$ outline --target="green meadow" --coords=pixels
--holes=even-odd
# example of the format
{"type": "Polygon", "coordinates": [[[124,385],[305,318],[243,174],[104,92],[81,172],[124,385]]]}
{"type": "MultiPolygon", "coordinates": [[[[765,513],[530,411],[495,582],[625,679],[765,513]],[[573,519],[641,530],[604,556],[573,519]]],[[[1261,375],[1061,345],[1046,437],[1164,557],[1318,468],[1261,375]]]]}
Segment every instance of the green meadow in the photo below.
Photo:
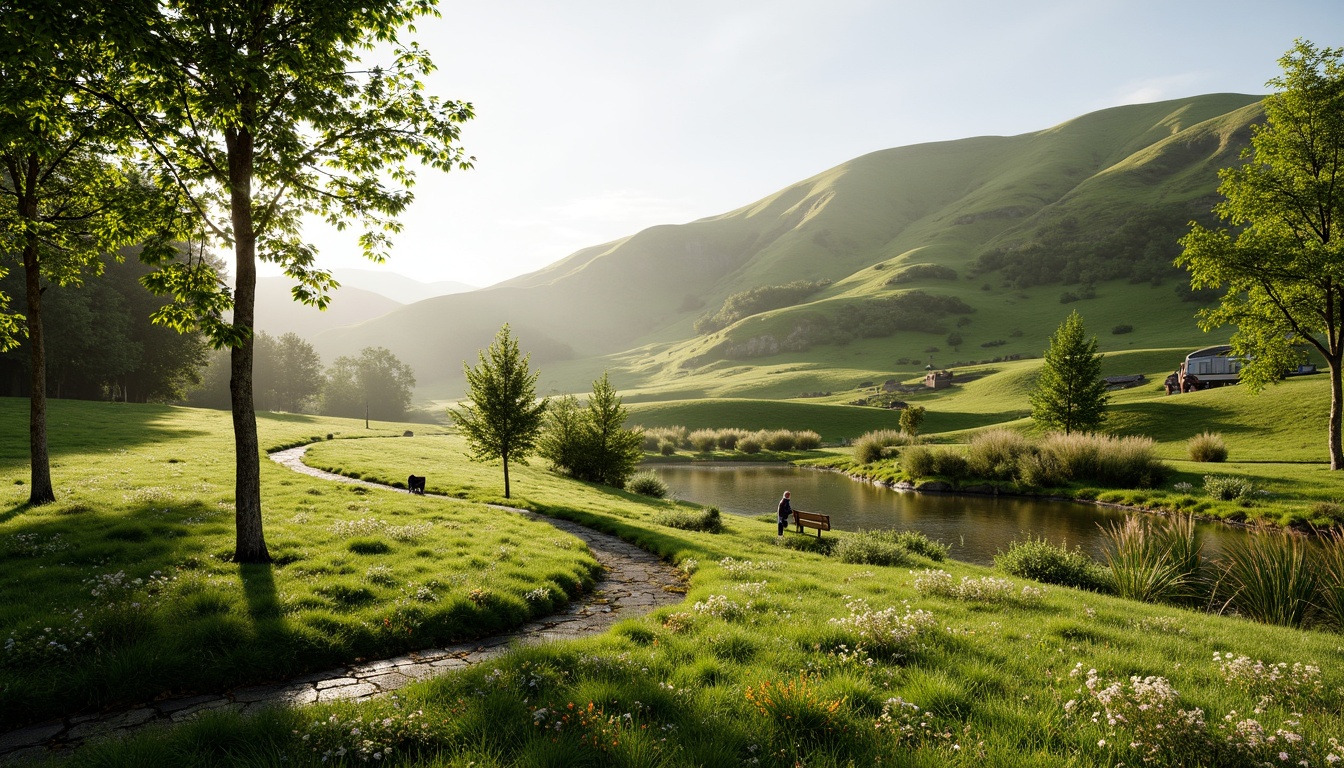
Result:
{"type": "MultiPolygon", "coordinates": [[[[0,657],[0,720],[16,726],[58,715],[137,703],[168,692],[186,694],[287,678],[346,662],[497,633],[549,612],[595,581],[598,566],[581,541],[551,527],[471,503],[418,497],[321,482],[263,460],[266,539],[273,564],[239,567],[231,562],[234,541],[232,434],[228,412],[185,408],[51,401],[49,419],[57,503],[30,509],[27,502],[27,400],[0,398],[0,620],[5,648],[0,657]]],[[[408,425],[379,425],[367,431],[362,421],[263,414],[259,426],[262,446],[271,449],[334,436],[349,444],[422,440],[399,437],[408,425]]]]}
{"type": "MultiPolygon", "coordinates": [[[[302,765],[376,763],[419,766],[970,765],[1256,765],[1266,762],[1328,766],[1344,733],[1344,643],[1335,631],[1278,628],[1231,617],[1010,579],[989,569],[899,551],[882,563],[847,563],[793,533],[778,541],[771,521],[726,516],[724,532],[712,534],[665,527],[662,512],[688,506],[571,481],[535,462],[514,471],[515,503],[620,535],[676,564],[689,579],[685,602],[621,624],[601,636],[528,648],[372,702],[274,710],[249,718],[214,712],[172,729],[141,732],[126,741],[88,745],[68,756],[70,765],[302,765]]],[[[35,626],[81,609],[99,644],[60,662],[47,657],[5,666],[6,719],[45,708],[76,709],[152,695],[149,679],[176,690],[279,676],[331,662],[504,629],[532,610],[520,593],[544,584],[559,594],[590,582],[594,566],[573,538],[481,505],[502,493],[499,467],[467,462],[460,438],[447,433],[400,438],[401,424],[367,433],[360,422],[295,417],[264,420],[263,444],[275,447],[336,433],[310,449],[310,463],[380,481],[400,481],[411,468],[429,478],[429,489],[465,500],[422,499],[375,491],[360,493],[266,464],[262,480],[274,565],[259,574],[224,562],[232,536],[227,507],[230,446],[226,415],[189,409],[55,403],[53,423],[62,501],[37,510],[23,507],[22,402],[3,400],[6,441],[3,482],[12,488],[3,524],[6,626],[35,626]],[[105,609],[88,582],[112,573],[148,580],[156,569],[174,578],[105,609]],[[421,622],[408,638],[378,626],[401,608],[421,622]],[[94,702],[73,694],[92,679],[122,686],[94,702]],[[464,595],[484,589],[496,598],[479,607],[464,595]],[[433,591],[436,601],[418,600],[407,582],[433,591]],[[60,688],[40,687],[52,673],[62,677],[60,688]]]]}

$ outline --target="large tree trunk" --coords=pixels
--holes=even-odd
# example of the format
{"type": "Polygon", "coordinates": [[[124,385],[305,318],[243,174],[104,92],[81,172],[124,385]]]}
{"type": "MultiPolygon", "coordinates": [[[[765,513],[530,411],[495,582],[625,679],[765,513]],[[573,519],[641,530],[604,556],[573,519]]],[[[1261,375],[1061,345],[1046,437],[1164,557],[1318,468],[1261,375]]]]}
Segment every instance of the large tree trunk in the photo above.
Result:
{"type": "MultiPolygon", "coordinates": [[[[51,479],[46,416],[46,363],[41,308],[40,268],[36,233],[29,233],[26,238],[23,256],[24,262],[26,297],[26,324],[29,337],[31,374],[30,411],[30,457],[31,471],[29,504],[38,505],[56,501],[51,479]]],[[[36,200],[28,196],[21,202],[22,218],[35,222],[38,213],[36,200]]]]}
{"type": "Polygon", "coordinates": [[[262,563],[271,561],[264,539],[260,489],[260,458],[252,382],[254,343],[253,332],[256,276],[256,239],[252,214],[253,139],[248,131],[231,129],[226,135],[231,191],[231,218],[233,226],[236,273],[233,324],[246,333],[242,343],[231,350],[230,394],[235,443],[235,504],[236,532],[235,563],[262,563]]]}
{"type": "Polygon", "coordinates": [[[504,496],[506,499],[510,498],[510,483],[509,472],[508,455],[506,451],[502,455],[504,475],[504,496]]]}
{"type": "Polygon", "coordinates": [[[1344,421],[1344,369],[1339,359],[1329,360],[1329,370],[1331,394],[1331,401],[1328,425],[1328,435],[1330,462],[1330,470],[1337,470],[1344,469],[1344,445],[1341,438],[1342,428],[1344,421]]]}

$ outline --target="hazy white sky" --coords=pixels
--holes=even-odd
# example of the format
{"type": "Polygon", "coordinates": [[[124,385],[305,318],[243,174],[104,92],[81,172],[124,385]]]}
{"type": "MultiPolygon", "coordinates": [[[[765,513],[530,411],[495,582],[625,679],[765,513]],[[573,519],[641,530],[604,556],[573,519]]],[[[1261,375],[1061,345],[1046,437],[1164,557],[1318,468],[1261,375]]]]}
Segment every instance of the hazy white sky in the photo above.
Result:
{"type": "MultiPolygon", "coordinates": [[[[623,237],[655,224],[680,223],[734,209],[858,155],[888,147],[990,134],[1010,135],[1039,130],[1099,108],[1217,92],[1266,93],[1265,82],[1278,73],[1277,59],[1301,36],[1323,46],[1344,45],[1344,2],[1333,0],[692,0],[659,4],[625,0],[440,0],[443,19],[421,21],[415,38],[432,53],[439,70],[428,82],[432,93],[473,102],[478,116],[464,129],[463,144],[478,159],[474,170],[444,174],[423,170],[391,262],[381,268],[426,280],[454,280],[483,286],[542,267],[586,246],[623,237]]],[[[309,227],[325,267],[365,267],[350,234],[309,227]]]]}

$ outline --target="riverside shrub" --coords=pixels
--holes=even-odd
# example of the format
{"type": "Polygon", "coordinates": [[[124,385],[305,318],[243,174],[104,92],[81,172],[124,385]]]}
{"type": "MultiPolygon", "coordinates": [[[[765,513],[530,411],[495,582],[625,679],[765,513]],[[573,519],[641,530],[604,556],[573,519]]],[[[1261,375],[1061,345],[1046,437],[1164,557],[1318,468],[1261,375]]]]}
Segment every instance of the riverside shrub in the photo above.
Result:
{"type": "Polygon", "coordinates": [[[664,498],[668,493],[668,486],[657,474],[651,471],[643,471],[635,474],[629,478],[626,485],[627,489],[634,493],[655,498],[664,498]]]}
{"type": "Polygon", "coordinates": [[[863,464],[868,464],[883,458],[885,448],[910,442],[902,433],[896,430],[875,430],[863,434],[855,441],[854,448],[855,460],[863,464]]]}
{"type": "Polygon", "coordinates": [[[1023,457],[1033,452],[1033,448],[1026,437],[1015,431],[1004,429],[996,429],[982,432],[972,437],[966,455],[969,472],[975,477],[1000,480],[1010,480],[1017,474],[1019,464],[1023,457]]]}
{"type": "Polygon", "coordinates": [[[1105,570],[1079,548],[1069,550],[1066,546],[1056,545],[1042,537],[1011,542],[1007,551],[996,554],[993,561],[996,567],[1012,575],[1047,583],[1096,591],[1104,591],[1108,585],[1108,576],[1105,570]]]}

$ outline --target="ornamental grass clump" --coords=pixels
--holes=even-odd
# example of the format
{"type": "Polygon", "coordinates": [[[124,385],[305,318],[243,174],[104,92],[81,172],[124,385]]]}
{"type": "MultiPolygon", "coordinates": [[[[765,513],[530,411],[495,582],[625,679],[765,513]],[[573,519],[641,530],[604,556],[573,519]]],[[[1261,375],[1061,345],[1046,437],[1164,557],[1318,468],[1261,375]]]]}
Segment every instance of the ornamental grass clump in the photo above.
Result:
{"type": "Polygon", "coordinates": [[[911,444],[910,438],[897,430],[876,430],[864,434],[857,438],[854,444],[854,454],[855,460],[862,464],[872,463],[884,457],[884,449],[893,446],[911,444]]]}
{"type": "Polygon", "coordinates": [[[1004,429],[995,429],[979,433],[972,437],[967,452],[966,457],[971,475],[980,478],[1002,480],[1011,480],[1017,473],[1019,463],[1023,457],[1035,451],[1026,437],[1015,431],[1004,429]]]}
{"type": "Polygon", "coordinates": [[[1198,435],[1194,436],[1187,441],[1187,449],[1190,460],[1198,462],[1225,462],[1228,456],[1228,450],[1221,434],[1206,431],[1198,435]]]}
{"type": "Polygon", "coordinates": [[[705,453],[712,451],[718,446],[718,435],[716,430],[702,429],[690,433],[688,439],[692,447],[698,452],[705,453]]]}
{"type": "Polygon", "coordinates": [[[1078,547],[1071,550],[1064,546],[1054,544],[1042,537],[1010,542],[1008,551],[995,554],[994,566],[1012,575],[1041,582],[1095,591],[1105,591],[1109,585],[1109,577],[1106,570],[1078,547]]]}
{"type": "Polygon", "coordinates": [[[1229,543],[1221,563],[1223,571],[1222,584],[1227,593],[1227,604],[1237,613],[1260,622],[1292,627],[1304,627],[1313,616],[1317,594],[1317,577],[1314,560],[1309,551],[1310,544],[1303,535],[1288,531],[1261,529],[1229,543]]]}
{"type": "Polygon", "coordinates": [[[789,451],[794,449],[796,445],[796,438],[793,432],[789,430],[779,429],[761,433],[761,441],[766,448],[772,451],[789,451]]]}
{"type": "Polygon", "coordinates": [[[1105,562],[1109,570],[1111,591],[1120,596],[1144,602],[1180,602],[1196,597],[1200,592],[1198,585],[1202,546],[1196,540],[1193,516],[1181,516],[1162,523],[1131,514],[1123,523],[1114,523],[1103,529],[1105,562]]]}
{"type": "Polygon", "coordinates": [[[655,473],[651,471],[638,472],[630,478],[626,485],[628,490],[637,494],[654,498],[663,498],[667,496],[669,489],[666,483],[655,473]]]}
{"type": "Polygon", "coordinates": [[[1065,480],[1091,482],[1114,487],[1152,488],[1162,484],[1169,472],[1168,467],[1156,457],[1156,443],[1150,438],[1137,436],[1119,437],[1087,433],[1060,434],[1052,433],[1040,443],[1039,449],[1058,469],[1065,480]]]}
{"type": "Polygon", "coordinates": [[[1318,603],[1321,619],[1337,631],[1344,632],[1344,532],[1337,529],[1329,532],[1322,538],[1321,547],[1318,551],[1318,568],[1319,592],[1318,603]]]}

